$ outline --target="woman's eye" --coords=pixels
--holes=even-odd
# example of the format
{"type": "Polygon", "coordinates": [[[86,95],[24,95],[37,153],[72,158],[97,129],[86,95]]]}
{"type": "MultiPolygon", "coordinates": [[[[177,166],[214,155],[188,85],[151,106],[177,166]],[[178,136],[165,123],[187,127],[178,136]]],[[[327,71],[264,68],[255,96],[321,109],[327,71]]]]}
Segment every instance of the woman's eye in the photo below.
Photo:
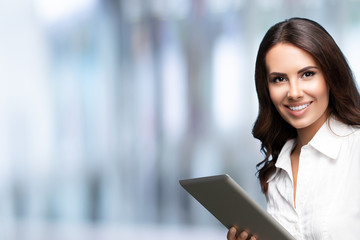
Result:
{"type": "Polygon", "coordinates": [[[310,71],[309,72],[305,72],[302,76],[302,78],[307,78],[312,76],[316,73],[310,71]]]}
{"type": "Polygon", "coordinates": [[[271,82],[277,83],[282,82],[286,80],[284,77],[275,77],[273,78],[272,78],[271,82]]]}

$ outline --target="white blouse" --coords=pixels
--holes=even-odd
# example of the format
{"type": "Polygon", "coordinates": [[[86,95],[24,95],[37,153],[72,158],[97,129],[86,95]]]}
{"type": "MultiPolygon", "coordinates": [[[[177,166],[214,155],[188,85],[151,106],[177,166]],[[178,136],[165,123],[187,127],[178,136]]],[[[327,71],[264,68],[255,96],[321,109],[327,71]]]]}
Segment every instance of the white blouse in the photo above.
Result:
{"type": "Polygon", "coordinates": [[[276,172],[268,179],[267,208],[268,212],[276,219],[297,239],[360,239],[360,128],[346,125],[330,117],[319,130],[310,142],[301,149],[297,181],[296,209],[294,203],[293,182],[290,155],[295,143],[294,139],[287,141],[280,153],[276,165],[276,172]]]}

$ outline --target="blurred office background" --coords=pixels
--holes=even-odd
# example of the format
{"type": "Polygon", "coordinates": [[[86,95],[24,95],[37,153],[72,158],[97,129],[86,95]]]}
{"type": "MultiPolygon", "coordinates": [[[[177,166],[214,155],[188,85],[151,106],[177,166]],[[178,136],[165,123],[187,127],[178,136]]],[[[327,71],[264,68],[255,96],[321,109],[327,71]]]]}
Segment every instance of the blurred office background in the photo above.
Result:
{"type": "Polygon", "coordinates": [[[226,239],[226,230],[178,185],[178,179],[224,173],[230,174],[264,208],[266,203],[256,179],[256,163],[262,160],[258,142],[252,138],[251,131],[257,112],[257,102],[253,80],[254,64],[257,48],[266,30],[276,22],[295,16],[308,17],[318,21],[331,33],[346,55],[356,75],[360,75],[360,0],[325,0],[319,1],[299,0],[93,0],[1,0],[0,5],[0,238],[9,240],[68,239],[185,239],[226,239]]]}

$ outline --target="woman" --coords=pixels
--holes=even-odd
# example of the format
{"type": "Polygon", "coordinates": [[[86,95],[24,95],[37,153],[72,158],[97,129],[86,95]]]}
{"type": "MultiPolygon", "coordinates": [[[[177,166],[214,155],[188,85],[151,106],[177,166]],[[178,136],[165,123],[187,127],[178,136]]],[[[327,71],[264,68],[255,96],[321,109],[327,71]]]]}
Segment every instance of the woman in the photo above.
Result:
{"type": "MultiPolygon", "coordinates": [[[[253,129],[253,136],[262,142],[261,149],[265,156],[264,160],[258,164],[259,170],[258,175],[262,189],[266,196],[268,212],[297,239],[359,239],[360,233],[360,97],[350,68],[343,54],[333,39],[322,26],[311,20],[300,18],[292,18],[271,27],[260,44],[256,62],[255,79],[259,103],[259,113],[253,129]]],[[[228,240],[246,239],[252,235],[244,231],[237,235],[235,227],[228,231],[228,240]]]]}

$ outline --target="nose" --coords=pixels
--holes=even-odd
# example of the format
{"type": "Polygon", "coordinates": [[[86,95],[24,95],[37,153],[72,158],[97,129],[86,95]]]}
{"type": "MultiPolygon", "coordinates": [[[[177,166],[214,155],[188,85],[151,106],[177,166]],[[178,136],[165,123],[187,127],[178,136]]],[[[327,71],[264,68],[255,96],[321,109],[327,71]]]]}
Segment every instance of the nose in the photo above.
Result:
{"type": "Polygon", "coordinates": [[[293,99],[298,99],[303,97],[303,92],[300,81],[298,79],[294,80],[296,79],[292,80],[290,80],[289,83],[288,98],[293,99]]]}

